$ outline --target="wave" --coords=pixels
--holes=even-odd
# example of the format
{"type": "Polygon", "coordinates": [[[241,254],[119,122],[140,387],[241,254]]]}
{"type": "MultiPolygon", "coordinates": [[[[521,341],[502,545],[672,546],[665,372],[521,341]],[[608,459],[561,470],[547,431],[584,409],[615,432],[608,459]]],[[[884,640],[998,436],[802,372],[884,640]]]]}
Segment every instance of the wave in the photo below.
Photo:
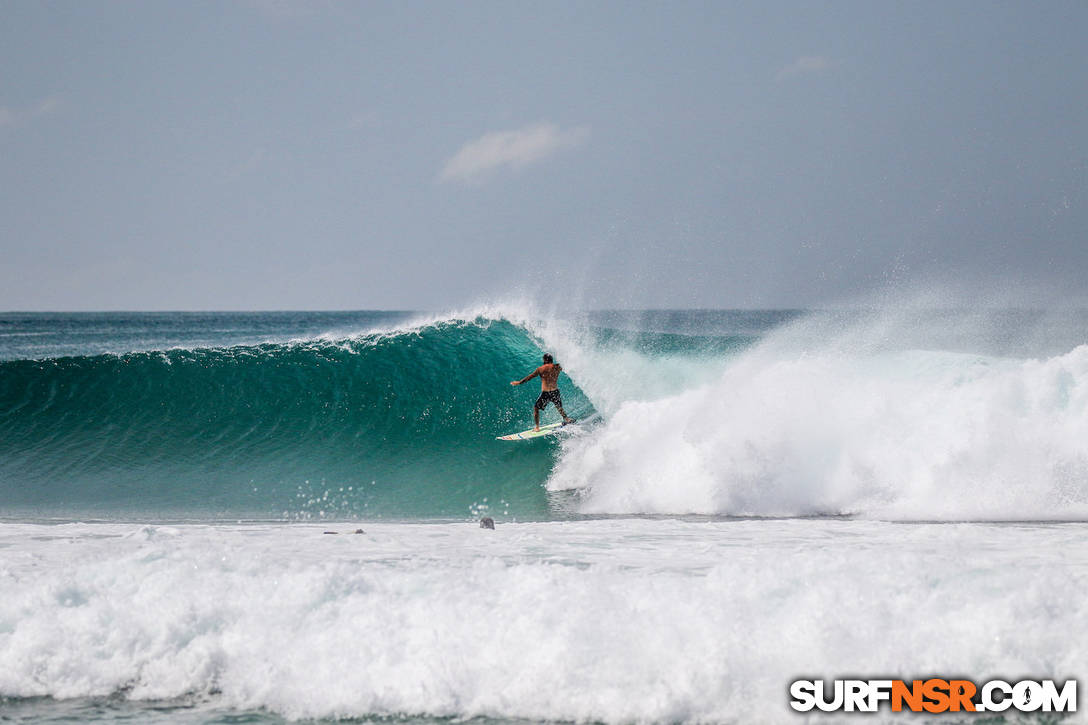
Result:
{"type": "MultiPolygon", "coordinates": [[[[513,451],[495,442],[494,436],[529,424],[532,396],[507,384],[539,359],[540,351],[526,331],[506,321],[479,319],[445,321],[339,339],[318,339],[288,343],[0,362],[0,493],[7,507],[50,510],[220,511],[224,514],[309,515],[465,516],[473,506],[510,506],[529,514],[548,508],[542,484],[551,465],[554,443],[513,451]]],[[[567,386],[568,409],[592,410],[578,388],[567,386]]]]}
{"type": "Polygon", "coordinates": [[[525,308],[497,307],[397,323],[385,329],[274,343],[0,362],[0,512],[91,515],[119,513],[237,517],[465,517],[483,512],[523,519],[585,514],[760,516],[851,516],[890,519],[1082,519],[1088,515],[1088,346],[1067,344],[1081,336],[1083,314],[1058,324],[1033,313],[652,313],[621,313],[560,317],[525,308]],[[507,385],[535,365],[543,349],[554,353],[571,377],[562,387],[569,413],[599,419],[564,436],[515,445],[494,441],[496,435],[529,426],[534,390],[507,385]]]}

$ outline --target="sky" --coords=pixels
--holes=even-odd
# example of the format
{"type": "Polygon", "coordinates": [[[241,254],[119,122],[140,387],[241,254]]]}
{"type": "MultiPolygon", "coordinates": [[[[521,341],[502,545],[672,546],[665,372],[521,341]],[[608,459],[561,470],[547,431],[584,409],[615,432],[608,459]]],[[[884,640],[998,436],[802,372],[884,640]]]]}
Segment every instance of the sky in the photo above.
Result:
{"type": "Polygon", "coordinates": [[[307,2],[240,0],[233,2],[0,2],[0,310],[450,309],[486,300],[544,299],[584,308],[716,308],[815,307],[897,285],[940,284],[999,296],[1027,289],[1082,296],[1088,255],[1088,3],[1078,2],[307,2]]]}

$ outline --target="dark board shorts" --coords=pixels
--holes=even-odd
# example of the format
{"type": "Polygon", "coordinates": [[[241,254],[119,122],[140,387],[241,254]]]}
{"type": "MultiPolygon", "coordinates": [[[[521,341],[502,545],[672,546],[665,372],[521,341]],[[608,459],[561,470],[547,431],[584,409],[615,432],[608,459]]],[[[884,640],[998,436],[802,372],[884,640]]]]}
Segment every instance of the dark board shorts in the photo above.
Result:
{"type": "Polygon", "coordinates": [[[540,410],[544,410],[549,402],[554,404],[558,407],[562,406],[561,396],[559,390],[555,390],[547,391],[543,391],[537,400],[534,407],[540,410]]]}

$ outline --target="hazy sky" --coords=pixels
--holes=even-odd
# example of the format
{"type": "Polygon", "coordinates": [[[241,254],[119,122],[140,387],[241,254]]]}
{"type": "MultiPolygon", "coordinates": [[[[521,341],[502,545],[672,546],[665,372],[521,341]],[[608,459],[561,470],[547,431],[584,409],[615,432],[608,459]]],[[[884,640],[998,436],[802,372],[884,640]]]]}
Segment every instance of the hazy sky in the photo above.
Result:
{"type": "Polygon", "coordinates": [[[982,287],[1081,290],[1088,275],[1088,2],[656,2],[152,2],[0,2],[0,309],[440,309],[521,293],[596,307],[788,307],[817,305],[883,286],[938,279],[982,287]]]}

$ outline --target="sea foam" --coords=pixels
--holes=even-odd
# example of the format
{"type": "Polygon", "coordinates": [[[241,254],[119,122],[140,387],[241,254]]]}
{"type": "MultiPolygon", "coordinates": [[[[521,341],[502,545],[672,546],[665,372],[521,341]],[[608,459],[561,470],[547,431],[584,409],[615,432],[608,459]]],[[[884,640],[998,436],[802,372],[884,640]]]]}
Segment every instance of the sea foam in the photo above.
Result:
{"type": "MultiPolygon", "coordinates": [[[[1088,514],[1088,345],[1042,359],[909,347],[885,329],[880,346],[856,330],[825,337],[799,325],[727,360],[712,381],[688,386],[682,392],[652,399],[633,398],[618,404],[597,431],[569,438],[547,484],[551,490],[576,489],[582,491],[581,511],[589,513],[688,513],[771,516],[842,514],[895,519],[1081,519],[1088,514]]],[[[591,400],[598,399],[592,376],[576,378],[591,400]]]]}
{"type": "Polygon", "coordinates": [[[974,678],[1069,677],[1085,669],[1084,647],[1075,635],[1088,613],[1082,594],[1088,581],[1083,525],[930,525],[853,521],[713,521],[599,520],[574,523],[500,524],[494,532],[468,524],[365,524],[366,533],[329,535],[310,525],[140,527],[120,524],[0,525],[0,696],[74,698],[111,695],[137,701],[188,698],[228,709],[269,711],[293,718],[420,714],[614,722],[779,720],[788,717],[787,684],[797,677],[967,675],[974,678]]]}

